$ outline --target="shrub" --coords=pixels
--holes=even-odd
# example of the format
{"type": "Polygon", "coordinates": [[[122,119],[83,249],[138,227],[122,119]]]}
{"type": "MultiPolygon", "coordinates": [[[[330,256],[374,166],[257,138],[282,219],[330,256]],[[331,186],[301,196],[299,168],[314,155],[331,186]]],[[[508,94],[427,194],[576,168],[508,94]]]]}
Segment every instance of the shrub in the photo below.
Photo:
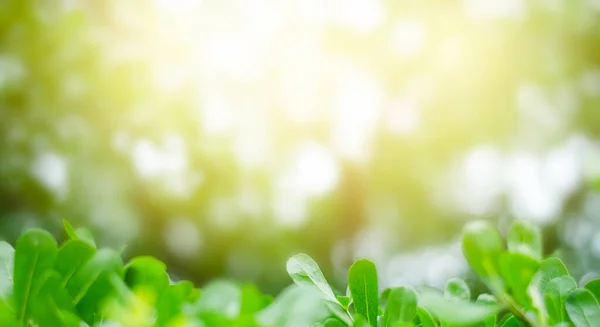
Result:
{"type": "Polygon", "coordinates": [[[97,249],[92,237],[84,230],[75,230],[65,221],[65,229],[70,239],[59,246],[51,234],[38,228],[28,231],[19,238],[14,249],[7,242],[0,242],[0,325],[9,327],[44,326],[157,326],[161,327],[206,326],[256,327],[263,326],[303,326],[419,327],[568,326],[583,327],[600,326],[600,280],[593,280],[580,289],[559,258],[553,257],[543,259],[541,235],[537,228],[522,221],[516,221],[509,229],[505,242],[497,229],[482,220],[465,226],[462,245],[466,260],[488,288],[491,294],[481,294],[473,301],[471,292],[465,280],[454,278],[448,281],[444,291],[423,287],[414,289],[408,286],[393,287],[379,292],[376,266],[366,259],[357,260],[348,271],[348,289],[344,295],[336,294],[327,282],[317,264],[306,254],[298,254],[288,259],[287,270],[294,283],[274,299],[261,293],[254,285],[222,280],[215,281],[198,290],[190,281],[172,282],[163,263],[152,257],[136,257],[125,264],[117,251],[110,249],[97,249]]]}

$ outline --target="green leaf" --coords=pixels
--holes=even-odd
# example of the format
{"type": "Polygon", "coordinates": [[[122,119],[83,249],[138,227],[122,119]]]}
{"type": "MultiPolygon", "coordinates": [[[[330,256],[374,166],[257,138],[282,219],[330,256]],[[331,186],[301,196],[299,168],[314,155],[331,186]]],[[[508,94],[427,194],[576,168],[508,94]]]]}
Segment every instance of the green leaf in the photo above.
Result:
{"type": "Polygon", "coordinates": [[[394,327],[414,327],[415,325],[411,322],[397,322],[397,323],[392,326],[394,327]]]}
{"type": "Polygon", "coordinates": [[[66,233],[70,240],[80,240],[85,242],[95,248],[96,244],[92,233],[89,229],[81,227],[74,229],[72,225],[68,221],[63,219],[63,226],[66,233]]]}
{"type": "Polygon", "coordinates": [[[105,313],[104,307],[109,298],[113,297],[116,292],[111,279],[113,275],[123,276],[123,263],[119,255],[111,249],[101,249],[95,253],[93,257],[78,270],[68,282],[66,287],[73,299],[73,302],[80,314],[82,319],[90,325],[102,318],[105,313]]]}
{"type": "Polygon", "coordinates": [[[13,277],[14,255],[15,250],[13,248],[9,243],[0,240],[0,299],[6,299],[12,294],[13,286],[13,277]]]}
{"type": "Polygon", "coordinates": [[[129,288],[135,292],[136,290],[140,289],[151,292],[156,298],[169,284],[169,277],[166,271],[166,265],[158,259],[148,256],[141,256],[133,259],[125,266],[125,282],[129,288]]]}
{"type": "Polygon", "coordinates": [[[408,322],[412,321],[416,314],[417,310],[417,297],[415,292],[411,289],[407,287],[398,287],[391,290],[388,296],[388,299],[382,321],[382,327],[392,327],[397,321],[408,322]]]}
{"type": "Polygon", "coordinates": [[[323,325],[325,327],[345,327],[346,325],[342,322],[339,320],[332,318],[330,318],[326,320],[323,325]]]}
{"type": "Polygon", "coordinates": [[[52,235],[45,231],[37,229],[33,229],[22,235],[17,242],[15,251],[14,274],[14,283],[13,298],[15,305],[17,319],[24,323],[31,315],[35,298],[43,282],[43,276],[52,270],[58,250],[56,242],[52,235]]]}
{"type": "MultiPolygon", "coordinates": [[[[476,303],[485,304],[489,304],[493,305],[498,303],[497,299],[492,295],[484,293],[479,295],[476,301],[476,303]]],[[[487,327],[492,327],[496,326],[497,316],[498,315],[494,314],[486,318],[481,322],[480,326],[487,327]]]]}
{"type": "Polygon", "coordinates": [[[493,295],[485,293],[483,293],[479,295],[476,301],[476,302],[480,303],[489,304],[497,304],[498,302],[498,300],[493,295]]]}
{"type": "Polygon", "coordinates": [[[568,294],[565,306],[569,317],[576,327],[595,327],[600,326],[600,306],[592,293],[586,289],[575,289],[568,294]]]}
{"type": "Polygon", "coordinates": [[[510,226],[507,237],[507,242],[508,250],[512,253],[520,253],[528,256],[538,261],[542,259],[543,252],[541,232],[539,228],[524,220],[516,220],[510,226]]]}
{"type": "Polygon", "coordinates": [[[351,298],[347,296],[337,295],[336,297],[338,301],[343,308],[348,308],[351,302],[351,298]]]}
{"type": "Polygon", "coordinates": [[[434,290],[425,289],[420,292],[419,305],[427,310],[443,322],[460,325],[477,323],[492,315],[497,314],[502,307],[498,305],[481,303],[475,303],[459,299],[451,299],[445,298],[443,294],[434,290]]]}
{"type": "Polygon", "coordinates": [[[62,275],[62,284],[65,288],[69,281],[82,266],[91,259],[96,251],[93,247],[86,242],[79,240],[69,240],[60,247],[54,267],[54,269],[62,275]]]}
{"type": "Polygon", "coordinates": [[[360,314],[357,314],[354,321],[352,325],[352,327],[367,327],[371,326],[367,318],[360,314]]]}
{"type": "Polygon", "coordinates": [[[299,285],[314,285],[325,294],[326,299],[335,303],[339,303],[337,299],[318,265],[311,257],[302,253],[292,256],[287,262],[287,272],[295,283],[299,285]]]}
{"type": "Polygon", "coordinates": [[[539,262],[529,256],[519,253],[504,252],[500,255],[500,259],[499,261],[501,274],[509,291],[513,296],[516,301],[527,309],[532,309],[533,307],[532,302],[528,295],[528,287],[539,267],[539,262]]]}
{"type": "Polygon", "coordinates": [[[157,301],[156,308],[157,317],[156,326],[166,326],[169,322],[180,314],[185,303],[190,303],[195,300],[194,297],[194,284],[188,281],[182,281],[168,286],[160,295],[157,301]]]}
{"type": "Polygon", "coordinates": [[[527,327],[527,325],[516,317],[511,314],[507,316],[500,322],[499,326],[502,327],[527,327]]]}
{"type": "Polygon", "coordinates": [[[22,327],[22,324],[18,322],[12,310],[9,306],[6,300],[0,298],[0,322],[3,327],[22,327]]]}
{"type": "Polygon", "coordinates": [[[560,259],[555,257],[553,257],[544,260],[541,262],[539,268],[534,277],[535,283],[542,293],[545,291],[546,286],[549,282],[555,278],[563,276],[568,276],[569,274],[566,268],[560,259]]]}
{"type": "Polygon", "coordinates": [[[226,280],[217,280],[210,283],[203,288],[203,291],[197,305],[201,312],[217,312],[228,318],[233,318],[239,315],[241,308],[241,292],[239,287],[236,283],[226,280]]]}
{"type": "Polygon", "coordinates": [[[594,295],[596,299],[600,299],[600,279],[596,279],[590,281],[585,284],[584,288],[588,290],[594,295]]]}
{"type": "Polygon", "coordinates": [[[263,295],[256,286],[251,284],[246,284],[241,289],[241,307],[240,314],[253,314],[263,309],[268,304],[266,303],[263,295]]]}
{"type": "Polygon", "coordinates": [[[272,304],[260,312],[256,315],[257,321],[263,326],[310,326],[315,323],[322,321],[330,315],[327,308],[323,305],[325,301],[320,290],[313,286],[308,286],[292,285],[287,288],[276,298],[272,304]]]}
{"type": "Polygon", "coordinates": [[[462,246],[465,257],[474,271],[478,274],[494,289],[502,288],[501,281],[498,277],[499,273],[498,260],[500,255],[504,249],[504,242],[498,230],[485,221],[475,221],[467,224],[464,229],[463,234],[462,246]]]}
{"type": "Polygon", "coordinates": [[[425,309],[421,307],[417,307],[417,315],[416,320],[417,326],[424,327],[436,327],[437,325],[435,321],[429,312],[425,309]]]}
{"type": "Polygon", "coordinates": [[[566,298],[571,291],[577,288],[577,284],[573,278],[569,276],[562,276],[553,279],[546,285],[544,293],[544,301],[549,320],[550,325],[554,325],[559,323],[568,321],[567,314],[565,307],[566,298]]]}
{"type": "Polygon", "coordinates": [[[452,298],[466,300],[470,300],[471,296],[470,290],[468,286],[464,280],[459,278],[451,278],[446,284],[444,293],[446,297],[452,299],[452,298]]]}
{"type": "Polygon", "coordinates": [[[64,229],[69,239],[74,240],[78,239],[78,236],[75,230],[70,222],[64,219],[62,220],[64,229]]]}
{"type": "Polygon", "coordinates": [[[50,272],[46,277],[43,285],[40,289],[35,301],[33,310],[34,312],[34,319],[39,327],[43,327],[66,326],[64,319],[70,319],[64,317],[64,313],[67,312],[74,313],[75,309],[72,302],[72,298],[63,286],[63,279],[61,275],[56,272],[50,272]]]}
{"type": "Polygon", "coordinates": [[[371,326],[376,327],[377,323],[378,301],[378,279],[375,265],[370,261],[366,259],[362,259],[357,261],[350,267],[348,275],[348,281],[354,304],[355,311],[364,317],[371,326]]]}

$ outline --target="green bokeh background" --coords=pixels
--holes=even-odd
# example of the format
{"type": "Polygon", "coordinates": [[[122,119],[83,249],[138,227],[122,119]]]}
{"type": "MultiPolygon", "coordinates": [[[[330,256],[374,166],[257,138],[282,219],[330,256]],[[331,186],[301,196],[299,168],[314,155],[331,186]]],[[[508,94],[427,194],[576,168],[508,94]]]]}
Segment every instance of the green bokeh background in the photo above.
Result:
{"type": "MultiPolygon", "coordinates": [[[[117,247],[127,243],[126,256],[150,254],[166,261],[172,273],[201,283],[224,276],[256,282],[263,290],[274,293],[290,282],[283,269],[288,256],[306,251],[320,263],[327,276],[343,286],[343,272],[356,256],[373,256],[378,264],[408,253],[422,253],[454,243],[465,221],[479,217],[504,225],[513,218],[532,219],[544,225],[548,252],[559,248],[578,276],[599,269],[600,243],[598,182],[600,159],[600,5],[591,0],[547,1],[362,1],[340,2],[263,1],[254,5],[236,1],[154,1],[68,1],[0,0],[0,238],[13,242],[24,229],[40,225],[61,237],[61,218],[92,229],[102,245],[117,247]],[[558,153],[548,176],[564,175],[570,187],[555,197],[535,197],[536,192],[552,186],[533,187],[530,193],[503,186],[483,209],[469,210],[482,202],[462,180],[459,167],[475,148],[507,160],[516,156],[544,166],[558,153]],[[336,183],[326,191],[308,195],[278,187],[277,180],[306,141],[335,158],[336,183]],[[141,173],[133,157],[140,145],[163,151],[185,152],[185,165],[150,177],[141,173]],[[175,220],[198,229],[201,241],[196,253],[181,257],[165,244],[165,232],[175,220]],[[231,116],[241,121],[223,132],[212,133],[200,114],[216,94],[228,104],[231,116]],[[418,122],[399,131],[389,127],[397,98],[414,102],[418,122]],[[346,119],[351,122],[341,139],[361,138],[358,157],[336,150],[331,137],[346,119]],[[526,194],[534,197],[520,200],[557,204],[551,212],[536,218],[514,203],[526,194]],[[292,224],[274,206],[301,208],[301,222],[292,224]],[[239,154],[262,148],[265,139],[267,149],[250,163],[239,154]],[[368,97],[373,80],[384,104],[379,106],[368,97]],[[244,46],[211,55],[221,43],[244,46]],[[416,38],[418,51],[396,49],[416,38]],[[291,108],[307,109],[302,119],[296,119],[291,108]],[[333,110],[347,96],[351,105],[333,110]],[[283,91],[287,78],[300,80],[283,91]],[[353,126],[370,132],[353,136],[353,126]],[[350,82],[350,93],[335,93],[350,82]],[[422,30],[428,33],[420,44],[422,30]]],[[[464,171],[488,171],[471,178],[479,180],[485,175],[497,175],[497,184],[512,183],[490,160],[476,161],[464,171]]],[[[513,178],[528,180],[526,171],[513,174],[513,178]]],[[[484,181],[480,190],[499,188],[484,181]]],[[[400,115],[400,123],[415,117],[400,115]]]]}

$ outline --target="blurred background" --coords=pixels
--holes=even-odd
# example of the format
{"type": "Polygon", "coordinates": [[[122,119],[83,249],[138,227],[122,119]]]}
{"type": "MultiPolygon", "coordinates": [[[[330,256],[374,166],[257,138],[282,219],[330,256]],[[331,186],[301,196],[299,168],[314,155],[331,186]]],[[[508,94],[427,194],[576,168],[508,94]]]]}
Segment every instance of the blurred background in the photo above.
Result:
{"type": "Polygon", "coordinates": [[[505,231],[512,219],[527,219],[544,227],[547,253],[557,251],[579,278],[600,270],[600,0],[328,0],[137,0],[0,0],[0,238],[13,242],[24,229],[42,226],[62,238],[61,219],[90,228],[102,246],[126,247],[124,256],[153,255],[167,262],[172,275],[202,283],[224,276],[257,283],[263,291],[275,293],[290,282],[284,263],[290,255],[305,251],[317,260],[333,284],[344,290],[346,271],[354,258],[367,257],[377,263],[382,287],[401,284],[441,286],[449,278],[468,273],[459,244],[460,230],[467,220],[488,219],[505,231]]]}

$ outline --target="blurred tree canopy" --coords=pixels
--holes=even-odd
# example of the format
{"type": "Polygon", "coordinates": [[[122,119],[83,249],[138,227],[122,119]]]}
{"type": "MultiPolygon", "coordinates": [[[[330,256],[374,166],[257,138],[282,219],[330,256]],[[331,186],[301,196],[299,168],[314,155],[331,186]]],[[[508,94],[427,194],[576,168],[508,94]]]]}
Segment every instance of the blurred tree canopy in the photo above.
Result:
{"type": "MultiPolygon", "coordinates": [[[[587,248],[588,255],[600,256],[599,212],[600,198],[588,185],[598,181],[600,121],[600,6],[592,0],[546,1],[503,0],[459,1],[259,1],[122,1],[0,0],[0,237],[13,242],[23,229],[39,225],[59,233],[61,218],[92,228],[102,242],[115,247],[127,243],[126,255],[152,254],[168,262],[174,273],[202,282],[222,275],[258,282],[266,291],[276,291],[288,282],[282,268],[289,255],[305,251],[322,264],[328,275],[343,271],[355,256],[366,255],[382,261],[429,246],[452,243],[465,220],[483,216],[499,222],[514,218],[532,219],[558,231],[550,242],[567,250],[587,248]]],[[[395,270],[391,269],[385,281],[393,283],[395,270]]]]}

